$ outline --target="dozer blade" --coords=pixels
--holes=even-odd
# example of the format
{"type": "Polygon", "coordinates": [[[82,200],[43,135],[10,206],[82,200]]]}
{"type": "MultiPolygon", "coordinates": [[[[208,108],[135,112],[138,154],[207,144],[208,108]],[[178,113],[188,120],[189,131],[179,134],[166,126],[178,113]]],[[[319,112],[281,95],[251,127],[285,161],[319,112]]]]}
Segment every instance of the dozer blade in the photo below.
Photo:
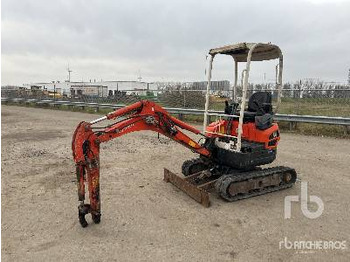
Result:
{"type": "Polygon", "coordinates": [[[212,180],[205,183],[199,184],[194,184],[193,182],[195,178],[199,176],[202,172],[197,173],[186,177],[185,178],[181,177],[165,168],[164,169],[164,181],[172,183],[174,185],[182,191],[201,204],[205,207],[209,207],[210,205],[210,201],[209,194],[210,193],[205,190],[212,188],[216,180],[212,180]]]}

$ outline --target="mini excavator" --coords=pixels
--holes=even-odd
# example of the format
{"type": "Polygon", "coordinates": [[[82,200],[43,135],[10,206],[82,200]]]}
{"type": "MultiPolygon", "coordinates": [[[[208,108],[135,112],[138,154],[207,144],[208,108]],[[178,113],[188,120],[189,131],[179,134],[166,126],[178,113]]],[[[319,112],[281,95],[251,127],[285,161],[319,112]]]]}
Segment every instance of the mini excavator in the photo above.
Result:
{"type": "Polygon", "coordinates": [[[297,176],[295,169],[282,166],[263,168],[259,166],[272,163],[275,159],[280,135],[278,124],[273,121],[273,116],[277,112],[281,97],[283,58],[282,53],[279,47],[270,43],[239,43],[209,50],[208,79],[204,115],[203,132],[176,118],[159,105],[152,101],[143,100],[119,109],[91,122],[81,122],[77,127],[74,133],[72,143],[73,157],[76,164],[76,172],[78,183],[78,195],[80,203],[78,207],[79,223],[85,228],[88,224],[84,216],[90,212],[94,223],[100,223],[101,216],[100,195],[99,151],[100,144],[135,131],[151,130],[169,138],[198,154],[197,158],[185,161],[182,166],[183,176],[179,176],[164,168],[164,181],[172,183],[204,206],[209,207],[209,190],[214,190],[224,199],[230,202],[288,188],[295,183],[297,176]],[[212,69],[214,57],[219,54],[232,56],[234,63],[234,84],[230,101],[225,101],[225,109],[222,114],[209,111],[209,98],[212,69]],[[251,61],[261,61],[278,59],[280,63],[276,66],[277,106],[273,111],[271,92],[257,92],[252,94],[246,107],[247,88],[251,61]],[[242,95],[240,105],[237,101],[238,62],[246,62],[246,67],[242,73],[242,95]],[[93,126],[105,120],[113,120],[113,124],[103,127],[93,126]],[[85,204],[85,182],[88,186],[90,204],[85,204]],[[212,115],[220,116],[220,119],[208,125],[208,118],[212,115]],[[201,137],[202,142],[197,142],[188,135],[189,132],[201,137]]]}

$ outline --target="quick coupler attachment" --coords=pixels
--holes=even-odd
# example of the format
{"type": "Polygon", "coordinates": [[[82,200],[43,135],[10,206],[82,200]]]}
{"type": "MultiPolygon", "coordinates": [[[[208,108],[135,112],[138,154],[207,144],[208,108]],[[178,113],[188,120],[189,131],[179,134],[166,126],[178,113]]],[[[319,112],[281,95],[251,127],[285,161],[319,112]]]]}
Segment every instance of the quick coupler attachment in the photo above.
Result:
{"type": "Polygon", "coordinates": [[[99,224],[101,219],[101,214],[98,212],[92,210],[90,205],[88,204],[83,204],[83,203],[78,206],[78,211],[79,221],[82,227],[84,228],[88,226],[88,224],[85,218],[85,215],[89,213],[91,213],[92,219],[95,224],[99,224]]]}

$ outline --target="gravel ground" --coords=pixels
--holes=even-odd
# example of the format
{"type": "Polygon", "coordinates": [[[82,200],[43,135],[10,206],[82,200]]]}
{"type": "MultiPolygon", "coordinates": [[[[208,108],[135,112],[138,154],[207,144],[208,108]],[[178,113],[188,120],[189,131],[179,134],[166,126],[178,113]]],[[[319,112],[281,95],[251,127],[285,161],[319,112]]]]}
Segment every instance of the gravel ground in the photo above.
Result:
{"type": "MultiPolygon", "coordinates": [[[[292,219],[284,219],[284,198],[289,195],[300,195],[300,182],[290,189],[228,204],[212,193],[212,207],[204,208],[172,185],[163,182],[163,166],[179,173],[183,161],[196,156],[189,150],[163,137],[158,141],[156,133],[146,132],[133,133],[101,146],[101,180],[102,220],[100,225],[91,224],[86,229],[81,228],[77,218],[77,194],[74,167],[71,152],[71,136],[79,121],[96,119],[96,115],[64,111],[8,106],[2,106],[1,190],[2,238],[2,260],[7,261],[81,261],[89,259],[95,261],[299,261],[350,261],[350,220],[349,216],[350,176],[349,168],[350,158],[350,140],[282,134],[278,157],[274,164],[295,167],[302,181],[308,181],[308,193],[320,197],[324,204],[324,212],[318,219],[310,219],[302,215],[300,203],[292,203],[292,219]],[[286,237],[288,241],[346,241],[346,250],[304,250],[288,249],[281,243],[286,237]]],[[[310,210],[318,208],[310,204],[310,210]]]]}

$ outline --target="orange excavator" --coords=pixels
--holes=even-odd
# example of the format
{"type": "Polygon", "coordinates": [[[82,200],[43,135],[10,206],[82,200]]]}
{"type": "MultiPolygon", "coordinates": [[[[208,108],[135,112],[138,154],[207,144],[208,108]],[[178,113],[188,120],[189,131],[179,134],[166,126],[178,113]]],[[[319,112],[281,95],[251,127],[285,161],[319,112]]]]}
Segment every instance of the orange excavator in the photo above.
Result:
{"type": "Polygon", "coordinates": [[[277,70],[277,104],[276,111],[280,102],[283,62],[282,54],[278,46],[270,44],[254,43],[241,43],[209,50],[208,81],[204,117],[203,132],[174,117],[159,105],[151,101],[143,100],[110,113],[103,117],[90,122],[80,122],[74,133],[72,143],[73,157],[76,164],[76,171],[78,183],[78,195],[80,203],[78,207],[79,221],[82,227],[89,225],[85,218],[86,214],[91,213],[94,223],[99,223],[101,218],[99,156],[100,144],[129,133],[137,131],[150,130],[163,135],[177,142],[198,154],[198,158],[185,161],[182,167],[183,178],[164,168],[164,180],[173,184],[206,207],[210,204],[208,190],[215,189],[222,198],[228,201],[234,201],[260,195],[290,187],[295,183],[297,175],[294,169],[281,166],[269,168],[263,168],[259,166],[271,163],[275,160],[280,136],[278,124],[273,121],[272,93],[268,92],[256,92],[249,99],[247,109],[245,105],[250,65],[251,61],[260,61],[274,59],[279,59],[277,70]],[[226,100],[224,114],[217,114],[220,119],[208,125],[207,121],[208,117],[214,114],[209,110],[209,99],[211,75],[213,59],[218,54],[231,55],[235,63],[235,81],[230,102],[226,100]],[[246,62],[246,68],[243,72],[243,83],[241,103],[237,103],[237,62],[246,62]],[[114,123],[104,127],[97,127],[93,125],[106,120],[114,120],[114,123]],[[196,141],[185,133],[183,130],[201,136],[202,143],[196,141]],[[88,184],[90,203],[85,204],[85,183],[88,184]]]}

